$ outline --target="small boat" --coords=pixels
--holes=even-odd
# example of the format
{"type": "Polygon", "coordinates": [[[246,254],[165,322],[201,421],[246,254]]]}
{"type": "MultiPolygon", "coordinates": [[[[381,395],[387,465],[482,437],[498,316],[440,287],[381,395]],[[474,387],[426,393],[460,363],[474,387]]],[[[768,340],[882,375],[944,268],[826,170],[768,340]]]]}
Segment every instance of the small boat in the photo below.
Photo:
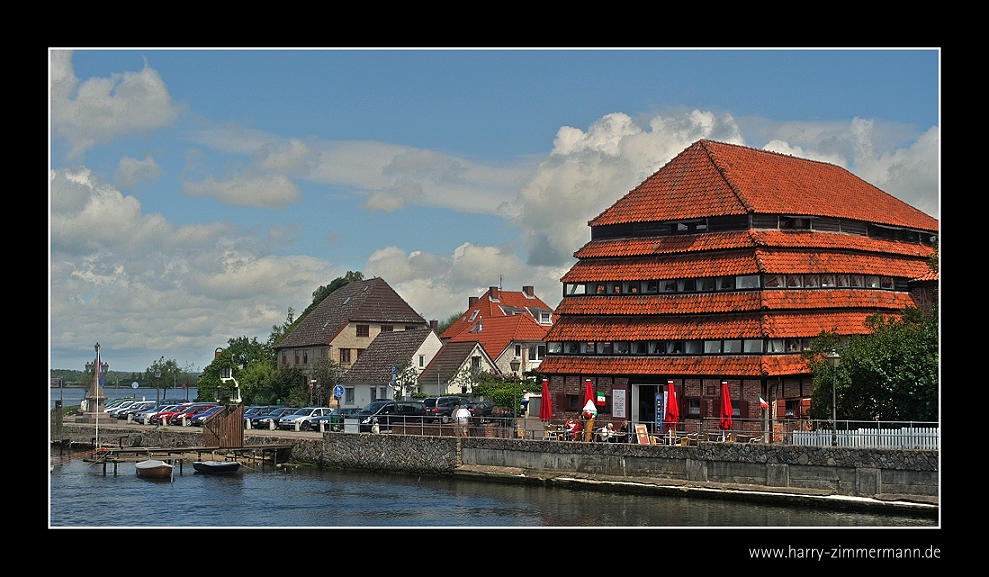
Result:
{"type": "Polygon", "coordinates": [[[137,475],[141,477],[150,478],[171,478],[173,474],[174,465],[158,460],[149,459],[144,461],[138,462],[135,466],[137,475]]]}
{"type": "Polygon", "coordinates": [[[237,461],[208,461],[206,462],[194,462],[193,465],[195,471],[207,474],[229,474],[236,473],[242,465],[237,461]]]}

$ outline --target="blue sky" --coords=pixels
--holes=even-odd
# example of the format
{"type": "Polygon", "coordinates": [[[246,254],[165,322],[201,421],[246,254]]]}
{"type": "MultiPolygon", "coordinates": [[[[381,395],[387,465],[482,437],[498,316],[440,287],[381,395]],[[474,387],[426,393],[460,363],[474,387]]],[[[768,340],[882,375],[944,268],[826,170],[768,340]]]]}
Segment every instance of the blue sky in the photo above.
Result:
{"type": "Polygon", "coordinates": [[[214,349],[239,336],[266,338],[272,326],[308,306],[313,290],[352,269],[384,278],[425,318],[442,320],[466,308],[467,299],[496,284],[513,291],[530,284],[552,306],[560,300],[559,278],[573,263],[572,253],[590,238],[586,223],[699,137],[727,141],[834,163],[935,217],[939,217],[940,52],[936,49],[858,50],[72,50],[50,50],[50,360],[52,368],[84,368],[98,340],[112,369],[140,372],[161,356],[197,370],[209,363],[214,349]]]}

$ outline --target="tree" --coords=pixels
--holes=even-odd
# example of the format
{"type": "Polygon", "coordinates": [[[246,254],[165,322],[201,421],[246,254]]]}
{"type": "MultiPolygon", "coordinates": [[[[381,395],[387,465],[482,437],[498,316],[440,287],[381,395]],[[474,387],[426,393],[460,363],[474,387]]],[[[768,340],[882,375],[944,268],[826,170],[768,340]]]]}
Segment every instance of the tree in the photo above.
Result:
{"type": "Polygon", "coordinates": [[[168,388],[176,388],[189,381],[190,378],[187,370],[183,375],[183,370],[174,359],[165,360],[162,355],[158,360],[154,361],[151,366],[146,369],[142,379],[142,383],[165,389],[165,393],[162,398],[167,397],[168,388]]]}
{"type": "Polygon", "coordinates": [[[443,321],[438,324],[438,334],[441,334],[447,329],[460,319],[463,313],[455,313],[443,321]]]}
{"type": "Polygon", "coordinates": [[[364,280],[363,272],[357,271],[349,271],[342,277],[335,278],[329,285],[322,285],[312,293],[312,302],[302,313],[298,318],[294,318],[294,309],[290,307],[288,311],[287,319],[281,326],[277,325],[272,325],[272,331],[267,342],[273,349],[278,342],[288,334],[313,310],[328,296],[341,287],[351,282],[364,280]]]}
{"type": "Polygon", "coordinates": [[[900,315],[875,314],[866,319],[871,334],[853,336],[842,342],[832,333],[823,333],[814,341],[810,355],[814,383],[811,417],[817,419],[830,419],[832,412],[832,387],[835,383],[837,418],[851,420],[918,421],[937,421],[939,349],[937,313],[927,314],[913,307],[902,310],[900,315]],[[824,355],[835,349],[841,357],[839,367],[834,371],[827,366],[824,355]]]}
{"type": "Polygon", "coordinates": [[[497,406],[509,408],[509,416],[514,417],[519,411],[521,400],[526,392],[534,392],[541,391],[541,380],[537,386],[535,381],[526,378],[513,375],[504,375],[482,371],[474,373],[473,395],[492,400],[497,406]]]}

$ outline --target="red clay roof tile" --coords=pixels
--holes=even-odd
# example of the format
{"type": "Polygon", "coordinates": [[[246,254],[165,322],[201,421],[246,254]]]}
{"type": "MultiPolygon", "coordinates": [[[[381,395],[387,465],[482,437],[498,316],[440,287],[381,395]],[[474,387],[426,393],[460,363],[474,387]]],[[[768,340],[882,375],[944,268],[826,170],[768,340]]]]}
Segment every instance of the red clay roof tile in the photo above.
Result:
{"type": "Polygon", "coordinates": [[[837,310],[824,312],[788,311],[768,313],[755,312],[732,314],[648,316],[619,317],[615,316],[564,316],[546,335],[546,341],[588,341],[684,340],[735,338],[794,338],[815,337],[823,331],[834,331],[840,334],[864,334],[868,332],[864,320],[876,310],[837,310]]]}
{"type": "Polygon", "coordinates": [[[470,308],[445,330],[439,335],[441,339],[449,339],[458,334],[468,330],[475,325],[478,319],[488,319],[498,317],[511,316],[502,308],[525,309],[531,313],[537,310],[552,312],[552,308],[535,295],[531,296],[521,291],[507,291],[495,288],[498,298],[492,299],[492,290],[490,287],[470,308]]]}
{"type": "Polygon", "coordinates": [[[899,311],[906,307],[917,305],[909,294],[885,290],[853,289],[809,289],[805,290],[772,290],[717,293],[682,293],[678,294],[590,297],[569,297],[562,300],[556,311],[558,315],[662,315],[718,313],[766,310],[849,308],[866,308],[873,310],[899,311]]]}
{"type": "Polygon", "coordinates": [[[658,221],[751,213],[837,217],[935,231],[938,225],[935,219],[864,181],[844,169],[834,165],[741,146],[701,139],[690,146],[614,204],[588,223],[593,226],[622,223],[658,221]]]}
{"type": "Polygon", "coordinates": [[[808,362],[799,355],[782,355],[718,357],[710,356],[682,357],[606,357],[548,356],[540,366],[540,371],[547,374],[609,375],[613,374],[634,375],[751,376],[778,376],[804,374],[809,371],[808,362]]]}
{"type": "Polygon", "coordinates": [[[815,231],[747,230],[718,233],[666,236],[643,238],[628,238],[596,240],[590,242],[576,252],[574,256],[579,259],[590,258],[677,254],[724,249],[731,249],[751,247],[779,248],[830,249],[895,254],[927,258],[935,249],[927,245],[872,238],[864,236],[815,231]]]}

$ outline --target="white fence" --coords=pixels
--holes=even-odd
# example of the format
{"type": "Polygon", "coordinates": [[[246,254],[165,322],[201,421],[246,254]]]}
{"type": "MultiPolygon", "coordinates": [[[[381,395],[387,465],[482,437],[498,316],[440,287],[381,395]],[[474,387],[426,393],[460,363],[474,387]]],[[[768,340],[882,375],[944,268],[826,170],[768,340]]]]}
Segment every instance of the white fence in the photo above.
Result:
{"type": "Polygon", "coordinates": [[[791,443],[795,445],[808,446],[831,446],[835,440],[838,447],[865,448],[939,450],[939,427],[915,427],[909,426],[897,428],[864,428],[833,431],[829,429],[822,429],[810,431],[794,431],[790,433],[791,443]]]}

